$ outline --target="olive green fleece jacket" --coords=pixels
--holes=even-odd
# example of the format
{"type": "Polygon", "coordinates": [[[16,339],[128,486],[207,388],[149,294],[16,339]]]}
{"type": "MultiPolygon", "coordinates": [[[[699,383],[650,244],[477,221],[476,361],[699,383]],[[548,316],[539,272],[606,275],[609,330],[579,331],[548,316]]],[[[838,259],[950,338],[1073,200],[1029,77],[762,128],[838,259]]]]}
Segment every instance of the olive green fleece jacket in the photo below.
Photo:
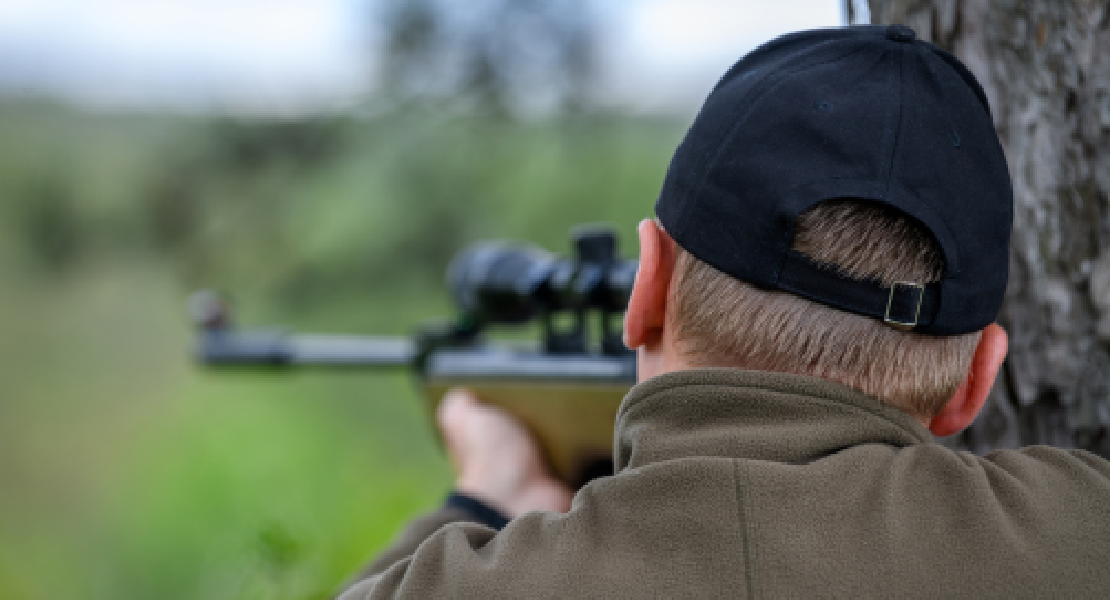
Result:
{"type": "Polygon", "coordinates": [[[934,444],[930,433],[910,416],[839,384],[809,377],[725,369],[705,369],[664,374],[633,387],[618,412],[614,452],[616,475],[593,481],[578,492],[569,513],[533,512],[515,519],[500,532],[473,523],[455,522],[437,529],[436,519],[462,519],[458,510],[424,519],[400,541],[406,555],[345,591],[341,600],[368,598],[719,598],[925,598],[948,597],[1005,598],[1039,597],[1090,598],[1110,596],[1110,463],[1086,452],[1036,447],[978,457],[934,444]]]}

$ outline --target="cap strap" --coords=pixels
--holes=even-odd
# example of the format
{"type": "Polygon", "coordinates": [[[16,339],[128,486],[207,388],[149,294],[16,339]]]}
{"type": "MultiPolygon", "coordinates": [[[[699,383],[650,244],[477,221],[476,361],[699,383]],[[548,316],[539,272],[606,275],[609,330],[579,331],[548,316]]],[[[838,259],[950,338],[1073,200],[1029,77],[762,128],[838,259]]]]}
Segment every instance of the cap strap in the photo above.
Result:
{"type": "Polygon", "coordinates": [[[932,324],[939,301],[939,284],[920,285],[915,283],[899,282],[890,287],[885,287],[873,281],[852,279],[841,276],[835,270],[820,265],[801,253],[789,250],[779,274],[778,288],[839,309],[876,318],[893,327],[910,328],[932,324]]]}

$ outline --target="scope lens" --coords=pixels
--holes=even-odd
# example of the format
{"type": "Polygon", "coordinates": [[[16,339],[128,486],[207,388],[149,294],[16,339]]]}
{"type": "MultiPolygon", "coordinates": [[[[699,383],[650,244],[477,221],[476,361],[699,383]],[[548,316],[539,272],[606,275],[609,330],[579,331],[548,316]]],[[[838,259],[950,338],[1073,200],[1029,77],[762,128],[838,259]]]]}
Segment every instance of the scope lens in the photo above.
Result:
{"type": "Polygon", "coordinates": [[[520,323],[530,320],[539,308],[537,295],[550,274],[556,260],[553,255],[535,246],[502,242],[482,242],[466,248],[453,259],[448,269],[447,278],[452,295],[462,309],[485,321],[495,323],[520,323]]]}

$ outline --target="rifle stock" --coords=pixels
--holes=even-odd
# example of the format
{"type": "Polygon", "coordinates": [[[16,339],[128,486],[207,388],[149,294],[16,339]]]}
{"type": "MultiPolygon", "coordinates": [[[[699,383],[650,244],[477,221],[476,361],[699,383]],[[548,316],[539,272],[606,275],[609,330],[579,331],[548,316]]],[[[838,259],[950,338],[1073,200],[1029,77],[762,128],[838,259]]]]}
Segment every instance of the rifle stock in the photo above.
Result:
{"type": "Polygon", "coordinates": [[[622,399],[635,380],[634,356],[574,355],[547,355],[519,344],[478,343],[471,346],[443,348],[430,352],[421,362],[415,341],[405,337],[295,334],[272,331],[237,331],[219,329],[203,331],[198,348],[198,361],[213,368],[240,368],[252,366],[282,369],[316,368],[405,369],[415,372],[431,427],[438,432],[433,417],[446,390],[460,386],[474,391],[484,403],[500,406],[522,422],[535,437],[555,476],[576,487],[611,468],[613,424],[622,399]]]}
{"type": "Polygon", "coordinates": [[[618,357],[582,355],[547,356],[504,348],[475,352],[448,350],[429,357],[422,381],[430,415],[434,415],[439,401],[450,387],[462,386],[473,390],[483,402],[501,407],[521,421],[537,439],[549,465],[557,477],[569,484],[577,486],[600,474],[608,474],[612,472],[613,426],[620,403],[635,380],[634,356],[618,357]]]}

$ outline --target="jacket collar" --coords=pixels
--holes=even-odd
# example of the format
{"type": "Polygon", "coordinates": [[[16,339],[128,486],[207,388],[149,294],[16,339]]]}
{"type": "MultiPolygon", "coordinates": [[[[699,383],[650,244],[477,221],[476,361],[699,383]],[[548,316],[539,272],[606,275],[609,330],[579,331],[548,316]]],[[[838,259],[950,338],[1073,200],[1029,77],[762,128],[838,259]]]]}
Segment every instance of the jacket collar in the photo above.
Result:
{"type": "Polygon", "coordinates": [[[755,459],[798,464],[807,463],[849,447],[864,444],[882,444],[899,447],[934,441],[930,432],[911,416],[847,386],[817,378],[788,374],[720,368],[668,372],[635,385],[626,396],[618,412],[614,440],[615,472],[666,460],[696,456],[755,459]]]}

